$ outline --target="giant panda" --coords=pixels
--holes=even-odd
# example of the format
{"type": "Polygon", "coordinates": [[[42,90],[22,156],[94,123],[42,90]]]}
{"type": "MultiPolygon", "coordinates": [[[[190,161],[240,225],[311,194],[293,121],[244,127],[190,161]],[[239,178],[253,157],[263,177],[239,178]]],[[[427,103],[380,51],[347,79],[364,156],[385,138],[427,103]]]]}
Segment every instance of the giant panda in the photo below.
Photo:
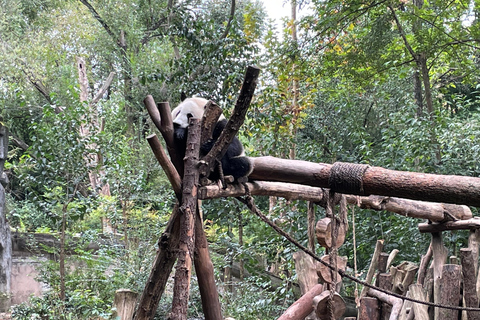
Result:
{"type": "MultiPolygon", "coordinates": [[[[186,143],[187,138],[188,122],[191,117],[201,119],[203,115],[208,100],[198,97],[194,97],[186,99],[173,109],[172,114],[174,129],[174,139],[177,155],[183,159],[185,155],[186,143]]],[[[252,170],[252,166],[250,161],[245,155],[243,146],[237,137],[235,137],[221,160],[222,170],[224,175],[231,175],[236,179],[248,176],[252,170]]],[[[202,145],[200,149],[200,156],[203,157],[210,151],[227,123],[227,119],[221,114],[216,124],[212,134],[212,138],[202,145]]],[[[208,177],[213,180],[218,180],[218,172],[214,172],[208,177]]]]}

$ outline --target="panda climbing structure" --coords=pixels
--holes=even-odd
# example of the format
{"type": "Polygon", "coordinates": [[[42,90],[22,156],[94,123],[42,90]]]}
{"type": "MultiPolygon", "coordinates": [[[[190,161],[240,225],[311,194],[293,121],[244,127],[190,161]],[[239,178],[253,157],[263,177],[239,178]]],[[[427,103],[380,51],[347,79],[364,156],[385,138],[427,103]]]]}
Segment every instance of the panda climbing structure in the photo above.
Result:
{"type": "MultiPolygon", "coordinates": [[[[203,117],[205,106],[209,100],[197,97],[192,97],[185,100],[172,111],[172,115],[174,127],[174,138],[177,154],[183,159],[185,155],[188,125],[189,119],[193,117],[199,119],[203,117]]],[[[249,159],[245,156],[243,146],[237,137],[235,137],[227,150],[221,161],[222,169],[224,175],[231,175],[236,179],[248,176],[252,170],[252,166],[249,159]]],[[[227,121],[222,114],[215,126],[211,139],[202,145],[200,149],[200,156],[203,157],[210,151],[226,125],[227,121]]],[[[212,180],[218,180],[218,172],[215,172],[208,177],[212,180]]]]}

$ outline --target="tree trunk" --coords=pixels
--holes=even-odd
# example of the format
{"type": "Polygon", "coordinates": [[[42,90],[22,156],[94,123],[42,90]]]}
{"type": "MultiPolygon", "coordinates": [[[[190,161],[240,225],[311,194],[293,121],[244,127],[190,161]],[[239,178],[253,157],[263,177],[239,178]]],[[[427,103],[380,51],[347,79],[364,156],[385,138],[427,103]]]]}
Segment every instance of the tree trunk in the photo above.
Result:
{"type": "Polygon", "coordinates": [[[0,199],[0,312],[6,312],[10,307],[11,283],[12,251],[11,232],[10,227],[6,218],[5,201],[5,190],[3,185],[7,179],[4,179],[4,165],[7,159],[8,151],[8,129],[0,123],[0,199]]]}

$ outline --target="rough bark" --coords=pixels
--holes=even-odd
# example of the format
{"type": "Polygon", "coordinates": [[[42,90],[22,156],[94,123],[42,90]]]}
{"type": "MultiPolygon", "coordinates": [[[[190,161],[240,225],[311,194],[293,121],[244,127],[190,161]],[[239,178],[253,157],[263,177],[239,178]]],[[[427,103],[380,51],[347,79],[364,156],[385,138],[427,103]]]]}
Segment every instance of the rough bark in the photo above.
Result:
{"type": "Polygon", "coordinates": [[[172,162],[177,170],[180,176],[183,177],[183,159],[177,156],[175,149],[174,136],[173,120],[171,114],[170,106],[168,102],[162,102],[157,105],[151,95],[148,95],[144,100],[144,104],[149,114],[152,121],[160,132],[165,141],[166,147],[172,162]]]}
{"type": "Polygon", "coordinates": [[[216,163],[216,160],[220,160],[226,152],[228,146],[236,135],[244,121],[247,110],[253,97],[254,91],[256,87],[260,69],[255,67],[249,66],[246,71],[242,87],[234,109],[230,118],[221,134],[210,151],[202,160],[202,164],[199,170],[202,176],[208,176],[213,169],[216,163]]]}
{"type": "Polygon", "coordinates": [[[199,289],[201,296],[203,312],[206,320],[223,320],[217,288],[215,283],[214,270],[213,265],[210,258],[208,242],[203,229],[203,221],[197,205],[197,213],[195,221],[195,245],[194,264],[197,276],[199,289]]]}
{"type": "MultiPolygon", "coordinates": [[[[474,206],[480,206],[480,178],[450,175],[441,175],[399,171],[386,169],[379,167],[367,167],[360,181],[361,187],[354,190],[334,190],[335,192],[359,195],[380,195],[435,202],[457,203],[474,206]]],[[[287,182],[326,188],[329,187],[329,179],[331,174],[332,164],[314,163],[297,160],[288,160],[271,157],[250,158],[255,167],[248,178],[256,180],[287,182]]],[[[345,184],[350,183],[347,177],[345,184]]],[[[353,165],[354,167],[363,165],[353,165]]]]}
{"type": "Polygon", "coordinates": [[[114,304],[115,306],[115,319],[124,320],[131,320],[135,310],[136,300],[138,294],[128,289],[120,289],[115,292],[114,304]]]}
{"type": "MultiPolygon", "coordinates": [[[[461,248],[460,251],[460,255],[462,267],[463,283],[463,294],[464,306],[469,307],[478,307],[479,303],[477,295],[476,284],[476,271],[474,259],[474,256],[471,249],[467,248],[461,248]]],[[[467,319],[470,320],[480,320],[480,312],[466,311],[467,319]]]]}
{"type": "Polygon", "coordinates": [[[161,144],[156,135],[153,134],[147,137],[147,140],[157,160],[162,167],[166,174],[178,199],[181,200],[181,185],[182,181],[176,169],[167,156],[161,144]]]}
{"type": "Polygon", "coordinates": [[[449,230],[460,230],[469,229],[471,230],[480,228],[480,217],[476,217],[468,220],[449,221],[442,223],[434,223],[430,224],[426,223],[422,223],[418,224],[419,231],[423,233],[434,233],[449,230]]]}
{"type": "Polygon", "coordinates": [[[360,305],[358,315],[358,320],[379,320],[380,318],[380,307],[379,302],[376,298],[368,297],[362,297],[360,300],[360,305]]]}
{"type": "MultiPolygon", "coordinates": [[[[443,243],[442,239],[442,235],[439,231],[438,233],[432,233],[432,242],[431,242],[433,253],[433,299],[434,303],[441,303],[441,282],[443,267],[446,261],[448,252],[443,243]]],[[[439,308],[434,308],[435,319],[438,319],[440,310],[439,308]]]]}
{"type": "MultiPolygon", "coordinates": [[[[427,320],[429,319],[428,310],[428,306],[421,304],[417,303],[413,303],[412,306],[412,310],[409,312],[411,313],[413,312],[415,316],[415,319],[420,320],[427,320]]],[[[421,284],[414,284],[409,287],[409,291],[411,292],[410,297],[417,300],[423,301],[427,301],[426,298],[425,292],[421,284]]]]}
{"type": "Polygon", "coordinates": [[[403,300],[399,298],[393,297],[382,292],[373,289],[369,289],[368,291],[368,295],[372,296],[379,299],[379,300],[392,306],[392,309],[389,318],[390,320],[394,320],[398,319],[401,310],[403,305],[403,300]]]}
{"type": "MultiPolygon", "coordinates": [[[[362,197],[350,195],[346,195],[346,199],[349,204],[353,204],[365,209],[371,209],[379,211],[389,211],[400,215],[439,222],[454,219],[464,220],[472,217],[471,210],[466,206],[413,200],[391,197],[373,195],[366,197],[362,197]]],[[[329,189],[314,187],[291,183],[266,181],[251,181],[246,184],[251,195],[258,195],[282,197],[288,200],[305,200],[317,203],[321,203],[325,201],[324,194],[328,194],[329,189]]],[[[228,184],[225,189],[215,185],[206,186],[199,189],[199,198],[203,200],[224,197],[237,197],[245,195],[246,191],[243,184],[228,184]]]]}
{"type": "MultiPolygon", "coordinates": [[[[447,264],[443,266],[442,273],[442,277],[440,281],[440,298],[439,303],[443,305],[458,306],[460,305],[460,299],[461,272],[461,265],[455,265],[447,264]]],[[[440,310],[439,311],[438,317],[434,318],[440,320],[445,320],[458,319],[459,314],[459,310],[452,310],[444,308],[436,308],[440,310]]]]}
{"type": "Polygon", "coordinates": [[[195,216],[197,209],[197,187],[199,175],[198,169],[198,165],[200,146],[200,119],[190,118],[189,123],[185,160],[182,196],[182,204],[180,208],[180,234],[179,249],[175,274],[174,291],[172,303],[172,309],[168,319],[173,320],[187,320],[188,303],[190,290],[191,268],[194,257],[194,234],[195,216]]]}

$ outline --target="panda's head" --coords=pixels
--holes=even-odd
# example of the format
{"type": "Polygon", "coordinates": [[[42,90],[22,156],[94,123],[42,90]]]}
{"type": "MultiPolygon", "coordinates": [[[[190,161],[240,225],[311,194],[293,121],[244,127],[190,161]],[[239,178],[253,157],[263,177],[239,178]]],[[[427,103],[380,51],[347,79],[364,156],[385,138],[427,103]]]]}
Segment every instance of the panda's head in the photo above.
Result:
{"type": "Polygon", "coordinates": [[[185,128],[188,126],[188,122],[190,118],[198,118],[198,119],[202,118],[205,108],[206,103],[207,104],[208,100],[202,98],[196,97],[186,99],[175,108],[172,112],[173,123],[177,127],[185,128]]]}
{"type": "MultiPolygon", "coordinates": [[[[206,104],[207,104],[208,100],[198,97],[191,97],[193,98],[188,98],[181,102],[172,112],[173,123],[175,127],[186,128],[188,127],[188,122],[190,118],[194,118],[201,119],[203,116],[206,104]]],[[[219,119],[225,119],[222,114],[219,119]]]]}

